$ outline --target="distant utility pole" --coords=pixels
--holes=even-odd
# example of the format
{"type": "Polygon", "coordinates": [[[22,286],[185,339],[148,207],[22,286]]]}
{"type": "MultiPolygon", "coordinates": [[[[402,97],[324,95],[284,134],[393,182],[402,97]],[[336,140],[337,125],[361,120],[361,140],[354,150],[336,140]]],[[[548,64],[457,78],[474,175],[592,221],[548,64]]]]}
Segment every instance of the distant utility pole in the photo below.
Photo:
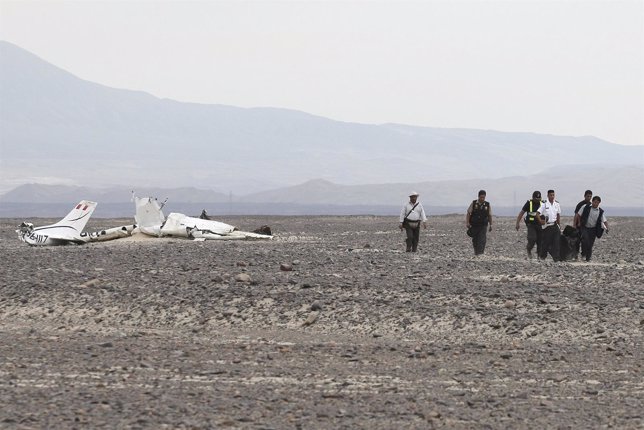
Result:
{"type": "Polygon", "coordinates": [[[513,190],[513,207],[516,207],[517,203],[516,202],[516,190],[513,190]]]}

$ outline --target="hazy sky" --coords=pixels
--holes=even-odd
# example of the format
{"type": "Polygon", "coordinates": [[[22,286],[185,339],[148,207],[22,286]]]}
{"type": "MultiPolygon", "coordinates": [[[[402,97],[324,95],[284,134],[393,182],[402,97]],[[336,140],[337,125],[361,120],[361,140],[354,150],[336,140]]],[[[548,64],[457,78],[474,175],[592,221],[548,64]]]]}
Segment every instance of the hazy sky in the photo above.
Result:
{"type": "Polygon", "coordinates": [[[84,79],[115,87],[146,91],[160,97],[192,102],[225,104],[244,107],[267,106],[290,108],[344,121],[371,123],[393,122],[436,127],[458,127],[573,135],[592,135],[620,144],[644,144],[644,0],[570,1],[500,1],[466,0],[408,2],[394,1],[283,2],[265,1],[12,1],[0,0],[0,39],[9,41],[84,79]]]}

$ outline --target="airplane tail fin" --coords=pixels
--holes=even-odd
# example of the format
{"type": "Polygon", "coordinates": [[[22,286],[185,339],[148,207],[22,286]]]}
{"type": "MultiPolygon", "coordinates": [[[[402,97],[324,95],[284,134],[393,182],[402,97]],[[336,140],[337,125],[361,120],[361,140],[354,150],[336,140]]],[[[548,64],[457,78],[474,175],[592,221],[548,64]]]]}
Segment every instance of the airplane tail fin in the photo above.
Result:
{"type": "Polygon", "coordinates": [[[162,224],[165,222],[165,217],[162,211],[162,207],[157,200],[149,197],[143,198],[134,197],[136,210],[135,219],[140,231],[147,234],[158,235],[162,224]]]}
{"type": "Polygon", "coordinates": [[[86,200],[82,200],[61,220],[52,226],[59,226],[63,225],[67,227],[73,227],[77,232],[82,232],[94,211],[97,206],[96,202],[86,200]]]}

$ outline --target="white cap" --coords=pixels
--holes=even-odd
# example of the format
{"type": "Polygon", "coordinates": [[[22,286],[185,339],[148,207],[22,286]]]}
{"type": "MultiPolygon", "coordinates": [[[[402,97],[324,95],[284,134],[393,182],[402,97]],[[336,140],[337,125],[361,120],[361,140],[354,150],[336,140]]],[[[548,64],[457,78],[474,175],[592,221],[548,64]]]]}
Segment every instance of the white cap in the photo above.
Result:
{"type": "Polygon", "coordinates": [[[415,191],[412,191],[409,196],[410,197],[415,196],[419,196],[419,193],[415,191]]]}

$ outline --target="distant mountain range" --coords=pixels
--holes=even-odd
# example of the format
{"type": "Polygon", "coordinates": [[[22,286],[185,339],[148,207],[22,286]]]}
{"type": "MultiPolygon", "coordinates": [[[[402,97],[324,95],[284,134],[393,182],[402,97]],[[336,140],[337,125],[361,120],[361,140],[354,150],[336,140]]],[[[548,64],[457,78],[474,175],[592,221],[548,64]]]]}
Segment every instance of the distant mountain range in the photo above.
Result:
{"type": "MultiPolygon", "coordinates": [[[[443,202],[462,201],[487,183],[499,188],[520,200],[533,189],[571,182],[571,193],[580,196],[586,183],[600,183],[611,178],[598,174],[578,183],[573,176],[585,177],[570,165],[585,165],[580,172],[596,170],[599,166],[633,166],[641,168],[644,164],[644,146],[626,146],[610,143],[591,136],[572,137],[479,130],[430,128],[393,124],[373,125],[341,122],[296,111],[270,108],[244,109],[230,106],[187,103],[158,98],[146,93],[112,88],[83,80],[10,43],[0,41],[0,192],[6,192],[20,185],[29,183],[77,185],[95,188],[117,186],[136,189],[159,187],[167,189],[183,187],[212,190],[190,198],[227,201],[231,192],[243,200],[273,199],[283,202],[279,188],[292,187],[286,195],[298,195],[301,201],[312,201],[314,196],[328,202],[343,201],[345,193],[353,201],[399,201],[408,188],[418,188],[429,198],[440,195],[443,202]],[[560,178],[544,176],[529,178],[547,168],[560,178]],[[514,176],[527,179],[495,181],[514,176]]],[[[616,177],[628,181],[620,187],[622,194],[615,200],[631,205],[631,196],[641,196],[641,188],[625,189],[637,183],[628,178],[641,179],[641,172],[628,170],[616,177]]]]}
{"type": "MultiPolygon", "coordinates": [[[[514,215],[535,189],[542,191],[544,198],[548,188],[555,189],[564,214],[571,214],[575,205],[582,198],[584,190],[589,188],[603,197],[603,206],[610,209],[612,215],[627,215],[644,216],[644,168],[635,166],[615,166],[586,168],[570,166],[547,170],[537,175],[496,179],[479,179],[392,184],[342,185],[319,179],[292,186],[239,196],[189,187],[169,189],[157,188],[143,188],[135,190],[138,196],[151,196],[163,201],[167,199],[167,210],[195,214],[206,208],[210,214],[266,214],[289,215],[324,214],[361,214],[396,215],[411,191],[419,191],[423,204],[431,214],[462,213],[481,188],[485,189],[497,215],[514,215]]],[[[132,216],[131,190],[124,187],[99,188],[27,184],[0,196],[0,217],[65,215],[67,208],[83,198],[99,202],[96,217],[132,216]]]]}

